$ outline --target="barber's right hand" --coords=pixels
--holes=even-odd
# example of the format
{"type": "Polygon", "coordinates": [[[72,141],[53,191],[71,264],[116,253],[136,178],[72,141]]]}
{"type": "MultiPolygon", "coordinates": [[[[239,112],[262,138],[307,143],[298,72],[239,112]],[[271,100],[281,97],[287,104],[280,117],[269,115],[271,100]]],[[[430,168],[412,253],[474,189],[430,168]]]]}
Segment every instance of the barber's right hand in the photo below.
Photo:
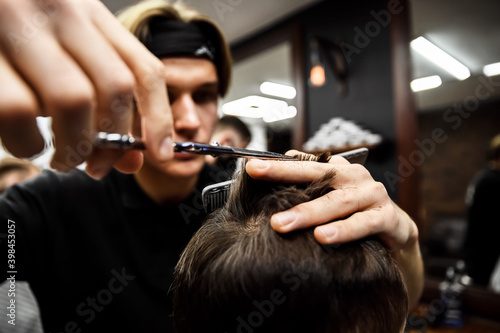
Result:
{"type": "Polygon", "coordinates": [[[172,117],[167,95],[163,63],[153,55],[130,33],[125,29],[99,0],[0,0],[0,137],[7,150],[19,157],[29,157],[43,150],[43,140],[36,125],[36,116],[52,116],[55,141],[55,153],[51,164],[53,168],[64,171],[69,170],[87,160],[87,173],[98,178],[103,176],[114,166],[125,172],[136,172],[142,164],[142,154],[137,151],[100,150],[92,148],[93,132],[98,131],[125,133],[131,132],[134,97],[141,117],[142,136],[149,151],[160,161],[173,157],[172,140],[172,117]]]}

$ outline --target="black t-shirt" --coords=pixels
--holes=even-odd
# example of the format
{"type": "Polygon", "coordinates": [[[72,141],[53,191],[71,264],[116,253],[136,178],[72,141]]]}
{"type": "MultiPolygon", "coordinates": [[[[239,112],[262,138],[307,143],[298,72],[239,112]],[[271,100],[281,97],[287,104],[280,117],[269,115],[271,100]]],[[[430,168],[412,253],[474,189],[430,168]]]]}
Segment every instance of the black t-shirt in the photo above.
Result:
{"type": "Polygon", "coordinates": [[[205,166],[200,175],[199,181],[191,196],[177,206],[169,207],[158,206],[139,188],[133,176],[122,174],[114,170],[100,181],[94,180],[78,169],[68,173],[44,172],[34,180],[12,187],[0,197],[0,214],[3,236],[1,250],[5,255],[8,251],[6,237],[8,233],[15,234],[15,264],[0,271],[1,281],[14,276],[17,281],[28,281],[38,302],[45,332],[173,332],[171,316],[172,304],[169,293],[174,267],[182,250],[205,218],[201,197],[202,187],[222,180],[218,172],[205,166]]]}

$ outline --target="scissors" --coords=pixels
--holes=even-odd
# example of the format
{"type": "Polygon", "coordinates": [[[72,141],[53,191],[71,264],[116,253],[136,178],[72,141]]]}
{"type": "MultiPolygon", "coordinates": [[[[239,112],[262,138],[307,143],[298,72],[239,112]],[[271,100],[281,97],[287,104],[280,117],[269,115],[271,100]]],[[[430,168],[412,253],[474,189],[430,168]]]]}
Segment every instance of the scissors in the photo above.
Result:
{"type": "MultiPolygon", "coordinates": [[[[252,158],[284,160],[293,160],[297,162],[298,158],[279,153],[230,147],[228,146],[221,146],[217,143],[212,144],[214,145],[191,142],[174,142],[173,145],[174,152],[178,152],[202,155],[210,155],[215,157],[220,156],[226,156],[252,158]]],[[[94,139],[94,146],[101,148],[124,149],[134,149],[145,150],[146,147],[143,141],[132,136],[117,133],[97,132],[94,139]]]]}

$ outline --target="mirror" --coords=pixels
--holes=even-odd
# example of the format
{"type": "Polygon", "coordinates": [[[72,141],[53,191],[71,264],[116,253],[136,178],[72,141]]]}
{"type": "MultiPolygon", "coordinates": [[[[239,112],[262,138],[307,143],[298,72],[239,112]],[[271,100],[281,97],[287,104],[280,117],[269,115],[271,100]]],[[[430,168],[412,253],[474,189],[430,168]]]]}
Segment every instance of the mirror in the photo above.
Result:
{"type": "MultiPolygon", "coordinates": [[[[486,76],[483,72],[483,65],[500,62],[500,45],[497,40],[500,26],[496,13],[500,11],[500,3],[496,1],[473,2],[468,0],[446,1],[419,0],[412,2],[412,39],[423,36],[469,68],[470,76],[464,79],[458,79],[423,56],[412,47],[413,79],[437,75],[441,78],[441,85],[434,89],[414,92],[418,111],[419,134],[416,144],[419,148],[419,194],[422,247],[428,276],[442,281],[445,277],[447,268],[456,264],[457,260],[464,259],[464,244],[471,229],[466,201],[467,190],[476,174],[487,167],[486,155],[490,140],[500,132],[500,76],[486,76]],[[438,138],[432,133],[439,133],[438,138]]],[[[500,253],[500,246],[494,235],[498,229],[498,217],[490,216],[490,227],[483,229],[482,241],[472,244],[472,248],[487,247],[483,260],[490,256],[497,257],[500,253]]],[[[472,285],[487,292],[488,279],[476,276],[472,285]]],[[[466,266],[466,272],[472,268],[466,266]]]]}

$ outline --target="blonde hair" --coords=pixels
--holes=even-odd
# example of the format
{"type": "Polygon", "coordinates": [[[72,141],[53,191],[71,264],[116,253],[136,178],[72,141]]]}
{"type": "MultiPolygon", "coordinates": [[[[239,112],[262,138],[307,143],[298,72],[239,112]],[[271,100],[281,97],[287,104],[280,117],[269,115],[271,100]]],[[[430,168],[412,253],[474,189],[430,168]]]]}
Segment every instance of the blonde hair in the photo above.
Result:
{"type": "Polygon", "coordinates": [[[216,40],[218,57],[219,61],[216,65],[217,69],[219,84],[219,95],[224,96],[228,89],[231,77],[231,73],[232,59],[229,46],[219,26],[211,19],[195,10],[180,3],[172,3],[162,0],[144,0],[121,11],[117,16],[120,22],[144,44],[148,43],[151,39],[151,35],[149,29],[149,23],[153,17],[164,17],[168,20],[199,24],[204,28],[208,28],[216,40]]]}

